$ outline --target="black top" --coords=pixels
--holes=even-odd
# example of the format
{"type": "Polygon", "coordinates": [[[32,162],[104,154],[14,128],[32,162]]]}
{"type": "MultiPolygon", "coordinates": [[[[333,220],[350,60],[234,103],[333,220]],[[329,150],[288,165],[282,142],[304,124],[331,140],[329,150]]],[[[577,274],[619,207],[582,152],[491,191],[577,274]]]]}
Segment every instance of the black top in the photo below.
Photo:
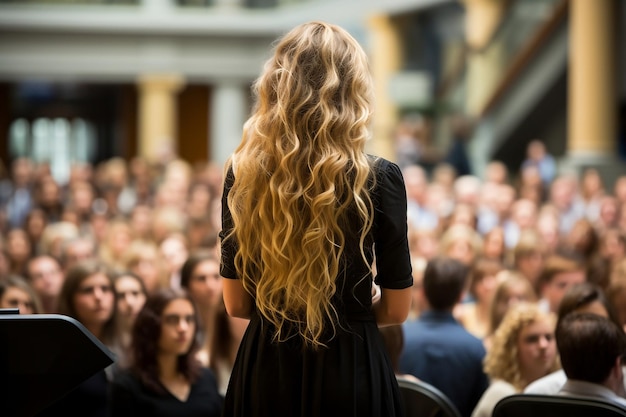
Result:
{"type": "MultiPolygon", "coordinates": [[[[345,227],[346,243],[341,264],[343,269],[337,280],[337,292],[333,304],[341,316],[342,325],[326,347],[316,351],[304,348],[297,337],[281,343],[273,342],[271,328],[258,314],[254,314],[242,340],[232,374],[225,400],[224,416],[238,416],[242,417],[269,416],[275,417],[382,416],[391,417],[403,415],[403,407],[397,383],[371,308],[372,275],[362,260],[359,248],[359,219],[351,219],[345,227]]],[[[406,192],[401,172],[397,165],[379,158],[375,163],[376,185],[372,194],[375,211],[374,223],[365,252],[370,263],[376,258],[376,283],[387,289],[403,289],[412,286],[410,258],[408,249],[406,192]]],[[[234,263],[236,243],[227,241],[222,246],[221,274],[226,278],[237,279],[234,263]]],[[[223,237],[232,229],[232,219],[228,210],[227,197],[234,180],[232,171],[226,176],[222,204],[223,237]]]]}
{"type": "Polygon", "coordinates": [[[220,417],[222,408],[222,399],[218,392],[215,376],[211,370],[203,368],[200,377],[193,383],[187,400],[183,402],[166,390],[165,394],[159,394],[146,388],[144,384],[130,371],[123,371],[117,374],[111,383],[110,396],[110,412],[112,417],[138,416],[165,417],[220,417]]]}

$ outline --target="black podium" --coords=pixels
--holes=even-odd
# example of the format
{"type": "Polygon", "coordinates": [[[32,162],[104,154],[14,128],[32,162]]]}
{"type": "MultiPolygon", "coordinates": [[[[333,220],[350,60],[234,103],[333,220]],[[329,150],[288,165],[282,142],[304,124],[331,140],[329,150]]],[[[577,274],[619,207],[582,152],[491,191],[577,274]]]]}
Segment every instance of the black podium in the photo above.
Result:
{"type": "Polygon", "coordinates": [[[71,391],[81,383],[114,362],[114,355],[78,321],[67,316],[52,314],[24,315],[14,314],[0,314],[0,414],[4,416],[29,417],[34,416],[71,391]]]}

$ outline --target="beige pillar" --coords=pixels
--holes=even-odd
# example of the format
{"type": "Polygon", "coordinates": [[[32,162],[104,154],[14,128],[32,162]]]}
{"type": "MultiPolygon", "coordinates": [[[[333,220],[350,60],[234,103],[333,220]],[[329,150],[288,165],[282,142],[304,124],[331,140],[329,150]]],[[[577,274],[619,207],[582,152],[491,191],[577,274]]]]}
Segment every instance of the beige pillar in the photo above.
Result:
{"type": "Polygon", "coordinates": [[[379,156],[394,160],[395,154],[393,140],[393,132],[398,120],[398,112],[389,95],[389,83],[392,76],[399,71],[401,64],[401,39],[389,16],[378,15],[372,17],[367,21],[371,37],[369,54],[371,62],[371,70],[374,81],[375,107],[372,128],[373,137],[368,151],[379,156]]]}
{"type": "Polygon", "coordinates": [[[139,118],[138,123],[139,155],[151,161],[157,161],[164,153],[177,151],[176,140],[177,100],[177,94],[184,84],[184,80],[181,76],[174,74],[149,74],[138,77],[139,96],[139,118]]]}
{"type": "Polygon", "coordinates": [[[502,0],[463,0],[466,9],[465,20],[465,37],[469,50],[467,66],[466,101],[466,113],[477,116],[481,113],[489,98],[493,94],[495,87],[501,78],[504,62],[504,52],[502,43],[490,43],[495,32],[504,14],[506,2],[502,0]]]}
{"type": "Polygon", "coordinates": [[[612,0],[571,0],[570,5],[570,39],[568,91],[568,154],[574,156],[579,155],[609,155],[615,151],[616,126],[616,89],[615,58],[617,54],[615,36],[615,23],[616,3],[612,0]]]}

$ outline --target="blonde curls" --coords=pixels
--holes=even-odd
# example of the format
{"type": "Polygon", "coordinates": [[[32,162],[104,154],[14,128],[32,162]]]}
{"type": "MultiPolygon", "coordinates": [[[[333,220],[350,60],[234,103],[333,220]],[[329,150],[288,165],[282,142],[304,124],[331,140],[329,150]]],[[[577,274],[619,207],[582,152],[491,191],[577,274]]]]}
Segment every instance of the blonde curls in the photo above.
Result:
{"type": "MultiPolygon", "coordinates": [[[[539,321],[548,320],[554,327],[556,320],[554,314],[542,311],[537,303],[529,303],[523,302],[513,306],[507,313],[494,335],[492,345],[488,351],[484,361],[484,368],[486,373],[490,378],[503,380],[511,384],[520,392],[531,382],[523,379],[518,356],[518,343],[519,335],[525,327],[539,321]]],[[[556,356],[550,372],[558,370],[560,365],[556,356]]]]}
{"type": "Polygon", "coordinates": [[[341,269],[340,263],[346,238],[344,230],[350,218],[360,218],[360,249],[365,263],[364,243],[373,222],[373,206],[370,198],[371,174],[370,161],[364,151],[371,116],[372,86],[366,55],[357,42],[344,30],[336,26],[319,22],[311,22],[297,27],[282,38],[254,86],[256,101],[254,112],[244,126],[242,141],[226,168],[232,168],[235,180],[227,201],[235,225],[229,238],[234,238],[238,245],[235,261],[236,270],[246,289],[256,300],[256,306],[261,315],[275,327],[275,340],[282,341],[299,333],[307,345],[317,348],[323,346],[328,334],[333,335],[339,318],[330,300],[336,292],[335,280],[341,269]]]}

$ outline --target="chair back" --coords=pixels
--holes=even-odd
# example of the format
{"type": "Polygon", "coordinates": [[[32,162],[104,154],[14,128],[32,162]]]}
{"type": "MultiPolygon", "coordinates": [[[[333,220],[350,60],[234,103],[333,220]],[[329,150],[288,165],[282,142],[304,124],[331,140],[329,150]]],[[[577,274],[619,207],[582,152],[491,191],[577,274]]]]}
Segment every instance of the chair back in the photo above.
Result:
{"type": "Polygon", "coordinates": [[[405,417],[462,417],[457,408],[445,394],[435,387],[425,382],[404,377],[398,376],[398,382],[405,406],[405,417]]]}
{"type": "Polygon", "coordinates": [[[500,400],[496,405],[493,412],[493,417],[556,417],[560,416],[571,417],[626,417],[626,408],[599,398],[591,397],[575,397],[556,395],[522,394],[514,394],[500,400]]]}

